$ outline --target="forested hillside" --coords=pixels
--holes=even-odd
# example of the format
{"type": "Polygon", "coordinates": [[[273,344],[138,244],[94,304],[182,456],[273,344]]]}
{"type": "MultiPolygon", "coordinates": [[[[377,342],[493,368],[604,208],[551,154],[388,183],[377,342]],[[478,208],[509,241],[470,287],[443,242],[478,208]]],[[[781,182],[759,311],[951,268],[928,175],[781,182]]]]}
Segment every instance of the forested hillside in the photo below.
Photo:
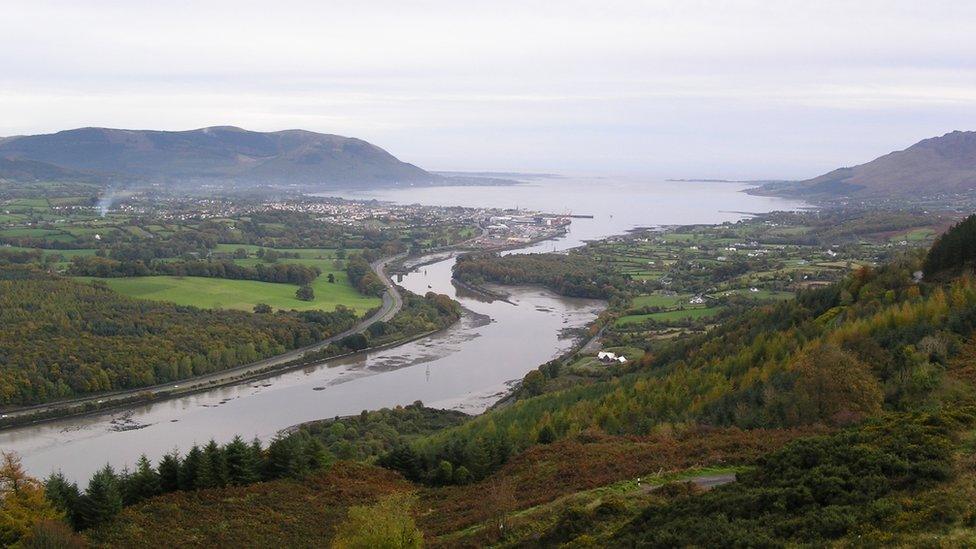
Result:
{"type": "Polygon", "coordinates": [[[24,269],[4,269],[0,274],[18,280],[0,279],[0,395],[0,405],[31,404],[96,392],[143,387],[225,369],[310,344],[351,327],[358,320],[354,311],[341,307],[331,312],[315,311],[256,314],[224,310],[208,310],[126,298],[98,284],[83,284],[24,269]]]}
{"type": "Polygon", "coordinates": [[[976,216],[970,216],[939,237],[935,242],[927,256],[923,266],[925,274],[936,276],[946,270],[957,271],[976,261],[976,246],[973,245],[976,240],[976,216]]]}
{"type": "Polygon", "coordinates": [[[648,368],[609,382],[583,386],[524,400],[417,443],[409,456],[391,455],[387,462],[417,480],[436,477],[443,461],[477,479],[489,474],[513,454],[540,440],[573,436],[592,427],[611,434],[642,434],[697,423],[755,428],[786,427],[818,423],[843,426],[887,410],[903,410],[952,402],[961,396],[945,367],[976,326],[976,282],[964,277],[943,285],[917,284],[912,274],[920,267],[920,259],[908,259],[877,269],[863,268],[843,282],[827,288],[803,293],[795,300],[766,305],[728,321],[703,336],[684,338],[658,348],[642,360],[648,368]]]}
{"type": "Polygon", "coordinates": [[[454,267],[454,277],[462,282],[477,285],[487,282],[502,284],[538,284],[549,288],[561,294],[574,297],[607,298],[617,294],[627,283],[627,279],[606,266],[585,256],[578,255],[534,254],[503,255],[495,254],[469,254],[459,257],[454,267]]]}

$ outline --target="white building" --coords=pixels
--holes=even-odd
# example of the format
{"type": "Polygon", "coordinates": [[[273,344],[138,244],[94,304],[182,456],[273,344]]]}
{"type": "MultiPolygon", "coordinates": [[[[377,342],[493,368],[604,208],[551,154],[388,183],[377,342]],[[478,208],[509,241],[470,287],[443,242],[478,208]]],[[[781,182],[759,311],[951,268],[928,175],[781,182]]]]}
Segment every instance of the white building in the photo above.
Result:
{"type": "Polygon", "coordinates": [[[625,363],[627,359],[623,356],[618,356],[611,352],[600,351],[597,356],[600,361],[608,363],[610,362],[625,363]]]}

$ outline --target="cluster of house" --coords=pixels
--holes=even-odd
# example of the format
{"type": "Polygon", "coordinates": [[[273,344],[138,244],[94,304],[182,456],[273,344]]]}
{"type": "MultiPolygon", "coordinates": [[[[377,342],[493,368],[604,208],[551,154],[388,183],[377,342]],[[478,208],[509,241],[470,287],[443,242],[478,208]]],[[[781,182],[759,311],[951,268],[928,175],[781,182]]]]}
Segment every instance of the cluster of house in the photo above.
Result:
{"type": "Polygon", "coordinates": [[[621,355],[619,356],[612,352],[600,351],[597,356],[598,360],[605,363],[624,363],[627,361],[626,357],[621,355]]]}

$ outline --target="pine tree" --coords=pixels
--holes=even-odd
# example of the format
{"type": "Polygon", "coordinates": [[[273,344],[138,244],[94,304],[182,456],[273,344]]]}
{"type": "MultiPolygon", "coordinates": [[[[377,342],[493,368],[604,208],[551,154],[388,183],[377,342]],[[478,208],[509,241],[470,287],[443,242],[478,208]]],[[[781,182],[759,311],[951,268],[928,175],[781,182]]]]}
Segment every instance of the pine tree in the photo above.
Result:
{"type": "Polygon", "coordinates": [[[199,447],[194,445],[182,461],[179,471],[178,481],[180,490],[188,491],[196,489],[198,484],[197,478],[202,460],[202,453],[199,447]]]}
{"type": "Polygon", "coordinates": [[[137,502],[144,500],[162,493],[161,484],[161,479],[159,473],[154,469],[146,456],[142,455],[137,463],[136,471],[129,476],[128,480],[125,484],[125,488],[123,495],[125,505],[131,505],[137,502]]]}
{"type": "Polygon", "coordinates": [[[224,451],[226,462],[228,482],[234,485],[244,485],[260,480],[260,469],[259,454],[255,455],[253,447],[249,447],[238,435],[225,447],[224,451]]]}
{"type": "Polygon", "coordinates": [[[547,422],[540,430],[538,434],[537,441],[541,444],[549,444],[555,441],[556,437],[555,433],[550,425],[547,422]]]}
{"type": "Polygon", "coordinates": [[[204,449],[204,459],[206,462],[210,477],[210,487],[222,487],[227,485],[227,466],[223,450],[217,444],[212,438],[204,449]]]}
{"type": "Polygon", "coordinates": [[[322,442],[302,431],[303,435],[301,442],[302,446],[302,455],[306,468],[305,475],[308,471],[312,471],[325,468],[331,463],[332,457],[322,442]]]}
{"type": "Polygon", "coordinates": [[[180,460],[177,452],[165,455],[159,463],[158,470],[160,481],[160,488],[161,492],[166,493],[176,491],[180,489],[180,460]]]}
{"type": "Polygon", "coordinates": [[[195,460],[196,468],[194,476],[194,489],[198,490],[215,487],[217,482],[216,473],[211,466],[211,462],[207,455],[200,449],[199,459],[195,460]]]}
{"type": "Polygon", "coordinates": [[[392,450],[380,458],[379,462],[381,466],[398,471],[406,477],[410,479],[417,480],[420,473],[419,457],[413,449],[407,444],[400,442],[392,450]]]}
{"type": "Polygon", "coordinates": [[[55,508],[64,513],[67,520],[75,529],[79,528],[77,512],[81,494],[76,483],[69,482],[60,471],[51,475],[44,483],[45,497],[53,504],[55,508]]]}
{"type": "Polygon", "coordinates": [[[270,479],[290,477],[295,478],[301,478],[305,473],[302,450],[295,437],[283,436],[273,440],[268,448],[267,462],[264,477],[270,479]]]}
{"type": "Polygon", "coordinates": [[[122,496],[119,490],[118,479],[111,466],[107,466],[93,475],[85,492],[79,501],[78,510],[81,526],[86,529],[95,526],[113,517],[122,509],[123,503],[122,496]]]}
{"type": "Polygon", "coordinates": [[[486,450],[485,445],[482,440],[477,439],[471,441],[467,449],[467,456],[466,463],[474,478],[479,479],[483,478],[490,472],[491,464],[490,454],[486,450]]]}

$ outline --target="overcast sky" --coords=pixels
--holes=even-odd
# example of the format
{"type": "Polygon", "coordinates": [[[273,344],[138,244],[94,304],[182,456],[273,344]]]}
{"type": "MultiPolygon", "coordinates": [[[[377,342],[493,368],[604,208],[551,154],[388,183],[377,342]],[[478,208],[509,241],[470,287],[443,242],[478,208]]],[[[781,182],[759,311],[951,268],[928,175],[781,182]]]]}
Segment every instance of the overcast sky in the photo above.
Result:
{"type": "Polygon", "coordinates": [[[178,130],[214,125],[235,125],[257,130],[300,128],[363,138],[427,169],[641,173],[672,177],[801,178],[862,161],[954,129],[976,129],[976,1],[894,1],[639,2],[367,1],[165,2],[0,0],[0,135],[50,132],[83,126],[178,130]]]}

